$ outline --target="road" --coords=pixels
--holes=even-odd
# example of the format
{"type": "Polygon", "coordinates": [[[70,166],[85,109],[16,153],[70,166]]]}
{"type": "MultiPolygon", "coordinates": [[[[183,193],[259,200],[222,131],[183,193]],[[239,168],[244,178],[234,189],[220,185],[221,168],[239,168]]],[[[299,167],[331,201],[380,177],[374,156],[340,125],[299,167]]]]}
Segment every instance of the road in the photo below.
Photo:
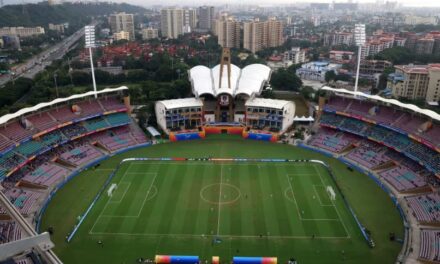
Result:
{"type": "Polygon", "coordinates": [[[55,60],[60,59],[69,51],[73,48],[78,41],[84,36],[84,28],[82,28],[76,32],[50,48],[31,58],[17,67],[12,75],[6,75],[0,78],[0,88],[4,87],[7,82],[20,77],[32,78],[38,73],[43,70],[55,60]]]}

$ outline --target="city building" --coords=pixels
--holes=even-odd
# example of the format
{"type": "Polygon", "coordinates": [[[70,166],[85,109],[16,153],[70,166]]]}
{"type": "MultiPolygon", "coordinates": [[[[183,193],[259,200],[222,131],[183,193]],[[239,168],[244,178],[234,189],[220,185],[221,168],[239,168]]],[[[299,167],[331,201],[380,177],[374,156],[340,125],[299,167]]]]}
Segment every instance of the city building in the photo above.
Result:
{"type": "Polygon", "coordinates": [[[121,32],[117,32],[113,33],[113,38],[115,41],[124,40],[128,40],[132,39],[130,37],[130,33],[125,31],[119,31],[121,32]]]}
{"type": "Polygon", "coordinates": [[[198,8],[198,17],[199,15],[198,22],[198,28],[200,29],[209,31],[212,30],[213,26],[213,21],[215,18],[215,8],[212,6],[202,6],[198,8]]]}
{"type": "Polygon", "coordinates": [[[197,10],[195,9],[184,9],[184,19],[183,24],[184,30],[183,28],[184,33],[189,33],[193,31],[197,26],[197,20],[198,22],[197,15],[197,10]]]}
{"type": "Polygon", "coordinates": [[[325,81],[325,74],[329,71],[334,71],[336,74],[340,68],[341,69],[342,65],[340,64],[336,64],[324,61],[314,61],[302,65],[301,68],[297,69],[296,74],[302,79],[306,80],[325,81]]]}
{"type": "Polygon", "coordinates": [[[292,47],[291,50],[287,51],[284,52],[283,56],[284,56],[283,60],[292,62],[292,64],[298,64],[306,62],[306,52],[299,47],[292,47]]]}
{"type": "Polygon", "coordinates": [[[329,54],[329,58],[332,62],[339,63],[348,63],[352,61],[355,53],[350,51],[345,51],[331,50],[329,54]]]}
{"type": "Polygon", "coordinates": [[[266,21],[259,21],[257,20],[249,22],[245,22],[243,25],[243,48],[249,50],[253,53],[257,52],[265,48],[281,46],[284,42],[283,33],[283,26],[282,21],[277,20],[273,19],[270,19],[266,21]]]}
{"type": "Polygon", "coordinates": [[[32,27],[34,28],[28,27],[2,27],[4,28],[0,28],[0,36],[8,35],[12,36],[27,37],[35,35],[38,35],[45,34],[45,31],[43,27],[32,27]]]}
{"type": "Polygon", "coordinates": [[[415,44],[415,48],[414,50],[416,54],[432,54],[434,50],[434,48],[435,40],[432,38],[419,38],[421,39],[417,39],[415,44]]]}
{"type": "Polygon", "coordinates": [[[214,21],[214,33],[218,38],[218,44],[223,47],[232,48],[240,48],[241,32],[240,26],[240,22],[236,21],[231,18],[227,18],[223,17],[223,18],[214,21]]]}
{"type": "Polygon", "coordinates": [[[166,37],[172,39],[179,38],[177,37],[184,33],[184,13],[185,13],[183,9],[175,8],[167,8],[161,10],[161,33],[163,37],[166,37]]]}
{"type": "Polygon", "coordinates": [[[112,32],[115,33],[122,32],[120,31],[128,32],[129,36],[129,40],[134,40],[135,38],[134,25],[134,19],[133,14],[127,14],[123,12],[122,13],[112,14],[111,14],[109,18],[109,22],[112,32]]]}
{"type": "Polygon", "coordinates": [[[385,69],[390,68],[393,66],[391,62],[384,60],[362,60],[360,66],[360,73],[364,75],[368,75],[372,76],[376,74],[381,74],[383,73],[385,69]]]}
{"type": "Polygon", "coordinates": [[[64,33],[65,29],[67,29],[69,25],[69,23],[57,24],[55,24],[49,23],[48,27],[50,31],[51,30],[56,31],[60,33],[64,33]]]}
{"type": "Polygon", "coordinates": [[[141,30],[142,39],[145,40],[153,39],[158,38],[158,29],[156,29],[149,27],[150,28],[145,28],[141,30]]]}
{"type": "Polygon", "coordinates": [[[424,100],[428,102],[438,102],[440,99],[440,64],[418,65],[413,65],[403,65],[395,66],[395,73],[389,75],[387,87],[391,89],[393,97],[398,98],[403,98],[413,100],[424,100]]]}
{"type": "Polygon", "coordinates": [[[438,18],[434,16],[421,16],[407,15],[406,17],[405,15],[404,23],[410,25],[424,24],[427,25],[437,25],[438,23],[438,18]]]}
{"type": "Polygon", "coordinates": [[[327,46],[332,46],[345,45],[350,46],[354,44],[354,37],[353,33],[349,32],[336,32],[332,33],[329,33],[324,35],[324,45],[327,46]]]}

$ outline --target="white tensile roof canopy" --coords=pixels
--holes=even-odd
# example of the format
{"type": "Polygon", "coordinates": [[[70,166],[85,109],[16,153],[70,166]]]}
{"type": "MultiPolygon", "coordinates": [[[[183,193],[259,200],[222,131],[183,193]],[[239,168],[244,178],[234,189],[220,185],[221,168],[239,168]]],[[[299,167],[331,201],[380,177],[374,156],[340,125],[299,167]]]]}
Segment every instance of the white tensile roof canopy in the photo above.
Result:
{"type": "Polygon", "coordinates": [[[346,94],[350,95],[357,96],[376,101],[389,104],[403,108],[421,114],[426,115],[427,117],[437,121],[440,121],[440,115],[432,110],[424,109],[412,104],[406,104],[394,99],[388,99],[375,95],[369,95],[361,92],[357,92],[351,91],[344,89],[338,89],[325,86],[325,87],[321,88],[322,90],[335,92],[336,93],[346,94]]]}
{"type": "Polygon", "coordinates": [[[231,87],[228,87],[228,69],[227,65],[223,65],[223,71],[221,79],[221,88],[220,85],[220,64],[210,69],[205,66],[195,66],[189,70],[189,78],[192,85],[193,94],[197,97],[205,94],[209,94],[215,97],[221,94],[228,94],[234,97],[239,94],[244,94],[250,97],[253,94],[258,95],[261,93],[263,86],[270,78],[271,70],[268,66],[261,64],[252,64],[241,69],[235,65],[231,64],[231,70],[230,79],[231,87]]]}
{"type": "MultiPolygon", "coordinates": [[[[49,102],[40,103],[34,106],[21,109],[14,113],[4,115],[0,117],[0,125],[6,124],[9,121],[24,115],[41,110],[41,109],[55,105],[61,103],[67,102],[71,100],[83,98],[90,96],[95,95],[94,91],[84,93],[80,94],[76,94],[68,97],[55,99],[49,102]]],[[[118,91],[128,90],[127,86],[123,86],[116,88],[108,88],[101,90],[97,91],[96,94],[101,94],[110,93],[118,91]]]]}

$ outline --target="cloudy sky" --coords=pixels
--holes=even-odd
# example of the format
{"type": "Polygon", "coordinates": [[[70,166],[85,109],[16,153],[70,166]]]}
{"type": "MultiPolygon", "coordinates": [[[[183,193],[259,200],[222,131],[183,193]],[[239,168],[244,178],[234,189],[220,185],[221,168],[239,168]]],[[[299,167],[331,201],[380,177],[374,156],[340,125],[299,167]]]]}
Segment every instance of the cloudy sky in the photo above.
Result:
{"type": "MultiPolygon", "coordinates": [[[[306,2],[333,2],[330,0],[265,0],[160,0],[162,1],[154,0],[110,0],[116,2],[124,2],[136,4],[144,6],[155,5],[161,4],[162,5],[196,5],[211,4],[215,3],[218,4],[222,3],[233,4],[263,4],[267,5],[276,4],[286,4],[306,2]]],[[[440,7],[440,0],[396,0],[406,6],[429,7],[440,7]]],[[[24,2],[21,0],[3,0],[5,4],[14,4],[24,2]]],[[[375,0],[355,0],[352,2],[367,3],[375,2],[375,0]]],[[[39,2],[39,0],[24,0],[25,3],[34,2],[39,2]]],[[[347,2],[344,0],[336,0],[336,2],[347,2]]]]}

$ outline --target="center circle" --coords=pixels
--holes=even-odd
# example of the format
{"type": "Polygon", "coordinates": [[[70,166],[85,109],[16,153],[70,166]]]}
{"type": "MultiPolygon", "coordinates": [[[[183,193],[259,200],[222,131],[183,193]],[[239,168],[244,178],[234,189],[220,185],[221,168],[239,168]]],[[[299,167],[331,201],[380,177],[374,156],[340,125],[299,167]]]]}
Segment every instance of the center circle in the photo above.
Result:
{"type": "Polygon", "coordinates": [[[215,184],[210,184],[203,187],[200,192],[200,196],[202,200],[208,203],[213,204],[219,205],[230,204],[235,203],[241,196],[241,192],[239,188],[234,185],[227,183],[213,183],[215,184]]]}

